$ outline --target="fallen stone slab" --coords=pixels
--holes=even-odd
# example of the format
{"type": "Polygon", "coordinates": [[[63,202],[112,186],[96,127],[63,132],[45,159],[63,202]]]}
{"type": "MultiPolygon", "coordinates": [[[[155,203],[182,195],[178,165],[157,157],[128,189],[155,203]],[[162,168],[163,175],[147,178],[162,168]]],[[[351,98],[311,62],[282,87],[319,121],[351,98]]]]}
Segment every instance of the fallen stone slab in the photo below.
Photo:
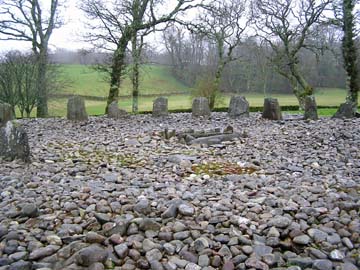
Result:
{"type": "Polygon", "coordinates": [[[203,137],[196,139],[193,140],[188,144],[193,145],[199,144],[202,145],[212,145],[219,144],[222,142],[226,141],[230,141],[241,138],[242,136],[242,135],[238,133],[234,133],[232,134],[226,134],[218,135],[203,137]]]}

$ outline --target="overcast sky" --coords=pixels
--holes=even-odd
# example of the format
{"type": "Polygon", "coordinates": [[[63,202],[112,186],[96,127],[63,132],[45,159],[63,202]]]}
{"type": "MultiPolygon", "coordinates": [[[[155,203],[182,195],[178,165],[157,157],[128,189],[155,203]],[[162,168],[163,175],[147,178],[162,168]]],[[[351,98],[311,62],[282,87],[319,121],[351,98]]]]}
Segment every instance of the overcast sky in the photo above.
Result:
{"type": "MultiPolygon", "coordinates": [[[[63,48],[76,50],[84,47],[89,48],[86,43],[81,41],[81,29],[83,28],[83,24],[82,19],[84,16],[80,10],[76,6],[76,1],[72,0],[68,2],[66,11],[63,16],[65,20],[66,24],[59,29],[54,30],[50,40],[50,46],[51,50],[55,50],[57,48],[63,48]]],[[[16,49],[21,50],[26,50],[31,48],[31,44],[29,42],[9,41],[0,41],[0,49],[2,52],[16,49]]]]}

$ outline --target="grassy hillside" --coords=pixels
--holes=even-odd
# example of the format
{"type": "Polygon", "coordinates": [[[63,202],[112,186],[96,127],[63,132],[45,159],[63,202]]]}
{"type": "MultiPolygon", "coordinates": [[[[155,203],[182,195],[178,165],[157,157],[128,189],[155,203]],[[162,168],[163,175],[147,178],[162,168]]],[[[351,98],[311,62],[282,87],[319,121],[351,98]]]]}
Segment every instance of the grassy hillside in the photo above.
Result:
{"type": "MultiPolygon", "coordinates": [[[[60,94],[95,96],[100,97],[106,97],[109,89],[109,84],[106,80],[105,75],[96,71],[89,66],[77,65],[63,65],[61,69],[65,81],[69,82],[69,84],[60,94]]],[[[141,68],[140,77],[140,94],[145,95],[157,95],[179,93],[188,93],[189,88],[179,82],[172,76],[168,67],[156,65],[146,65],[141,68]]],[[[120,95],[125,96],[130,95],[132,87],[129,76],[126,76],[120,90],[120,95]]]]}

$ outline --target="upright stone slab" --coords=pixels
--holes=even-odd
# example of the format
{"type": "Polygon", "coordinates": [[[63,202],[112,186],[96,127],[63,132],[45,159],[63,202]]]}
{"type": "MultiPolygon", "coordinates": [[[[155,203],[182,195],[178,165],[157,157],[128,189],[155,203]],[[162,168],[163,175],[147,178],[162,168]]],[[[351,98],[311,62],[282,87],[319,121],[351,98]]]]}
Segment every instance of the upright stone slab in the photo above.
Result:
{"type": "Polygon", "coordinates": [[[0,103],[0,127],[5,126],[7,122],[14,119],[13,113],[12,110],[11,105],[10,105],[6,103],[0,103]]]}
{"type": "Polygon", "coordinates": [[[230,101],[230,103],[228,113],[229,117],[233,118],[244,117],[248,117],[249,115],[249,104],[245,97],[241,96],[233,96],[230,101]]]}
{"type": "Polygon", "coordinates": [[[74,97],[69,98],[67,106],[67,118],[68,120],[77,121],[86,121],[88,120],[88,116],[85,107],[85,103],[83,98],[78,96],[74,96],[74,97]]]}
{"type": "Polygon", "coordinates": [[[164,97],[160,97],[156,99],[155,99],[153,103],[153,107],[152,116],[155,117],[159,117],[168,116],[168,99],[164,97]]]}
{"type": "Polygon", "coordinates": [[[264,103],[264,105],[262,117],[266,119],[273,120],[282,120],[282,116],[281,109],[279,105],[278,100],[273,98],[265,98],[264,103]]]}
{"type": "Polygon", "coordinates": [[[356,115],[353,110],[354,106],[355,105],[351,102],[347,102],[342,104],[341,104],[339,108],[333,117],[334,118],[352,118],[356,115]]]}
{"type": "Polygon", "coordinates": [[[198,97],[193,100],[192,107],[192,116],[195,117],[202,117],[209,118],[211,115],[208,99],[204,97],[198,97]]]}
{"type": "Polygon", "coordinates": [[[128,113],[124,110],[119,109],[117,100],[111,103],[108,108],[108,117],[110,118],[117,119],[124,118],[128,117],[128,113]]]}
{"type": "Polygon", "coordinates": [[[26,162],[30,160],[30,148],[28,142],[28,138],[27,134],[23,128],[16,126],[12,121],[8,121],[4,127],[0,128],[0,156],[4,157],[6,161],[7,160],[21,159],[26,162]]]}
{"type": "Polygon", "coordinates": [[[304,119],[317,120],[318,120],[317,106],[316,101],[314,96],[306,96],[305,99],[305,105],[304,119]]]}

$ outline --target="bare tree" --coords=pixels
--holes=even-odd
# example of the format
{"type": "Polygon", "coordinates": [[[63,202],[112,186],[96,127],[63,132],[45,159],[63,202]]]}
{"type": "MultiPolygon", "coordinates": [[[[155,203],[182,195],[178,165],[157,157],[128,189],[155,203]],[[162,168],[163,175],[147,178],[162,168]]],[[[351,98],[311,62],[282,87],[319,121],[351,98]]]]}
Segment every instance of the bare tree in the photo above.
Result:
{"type": "Polygon", "coordinates": [[[194,33],[189,33],[183,25],[173,24],[163,31],[163,39],[166,50],[170,58],[172,67],[172,72],[175,77],[183,83],[191,87],[193,87],[197,78],[201,73],[203,69],[208,63],[208,58],[205,56],[206,52],[205,43],[207,43],[207,38],[200,34],[194,33]]]}
{"type": "Polygon", "coordinates": [[[5,40],[9,40],[26,41],[32,43],[32,50],[37,59],[38,69],[37,85],[38,90],[37,111],[37,117],[46,117],[48,114],[48,108],[47,104],[48,98],[48,89],[46,89],[46,70],[48,59],[48,47],[49,41],[54,29],[58,28],[62,25],[62,21],[59,15],[59,11],[61,4],[59,0],[51,0],[47,7],[41,0],[2,0],[0,7],[0,14],[2,19],[0,21],[0,39],[5,40]]]}
{"type": "Polygon", "coordinates": [[[18,51],[9,51],[3,58],[0,65],[0,100],[11,104],[14,114],[16,105],[21,113],[21,117],[24,117],[25,112],[28,118],[31,112],[35,106],[37,101],[36,81],[37,67],[34,55],[22,53],[18,51]]]}
{"type": "Polygon", "coordinates": [[[194,31],[207,37],[207,38],[215,43],[217,50],[217,64],[214,79],[214,92],[210,95],[209,100],[210,109],[214,107],[217,94],[218,96],[222,74],[224,69],[227,64],[237,59],[233,54],[234,49],[241,44],[244,38],[244,34],[251,20],[248,10],[249,2],[246,0],[214,0],[209,4],[203,6],[204,11],[199,16],[197,21],[189,26],[191,31],[194,31]]]}
{"type": "Polygon", "coordinates": [[[99,47],[112,50],[113,54],[111,68],[109,93],[107,102],[106,113],[109,104],[118,100],[121,79],[125,72],[127,47],[131,40],[138,32],[153,28],[160,24],[175,20],[176,16],[180,13],[194,7],[191,4],[194,0],[177,0],[169,12],[163,13],[159,13],[159,7],[164,5],[164,1],[156,0],[111,0],[106,2],[97,0],[82,1],[81,8],[86,14],[91,24],[91,30],[87,36],[87,39],[99,47]],[[112,47],[108,47],[109,43],[112,47]]]}
{"type": "Polygon", "coordinates": [[[313,94],[313,87],[310,85],[301,72],[299,65],[299,54],[302,49],[314,49],[314,45],[310,43],[308,39],[313,33],[315,25],[319,23],[324,10],[329,6],[332,0],[321,0],[317,1],[311,0],[255,0],[255,9],[257,20],[257,30],[260,36],[271,46],[273,53],[271,60],[277,71],[283,76],[288,79],[299,102],[301,108],[303,108],[305,97],[313,94]]]}

